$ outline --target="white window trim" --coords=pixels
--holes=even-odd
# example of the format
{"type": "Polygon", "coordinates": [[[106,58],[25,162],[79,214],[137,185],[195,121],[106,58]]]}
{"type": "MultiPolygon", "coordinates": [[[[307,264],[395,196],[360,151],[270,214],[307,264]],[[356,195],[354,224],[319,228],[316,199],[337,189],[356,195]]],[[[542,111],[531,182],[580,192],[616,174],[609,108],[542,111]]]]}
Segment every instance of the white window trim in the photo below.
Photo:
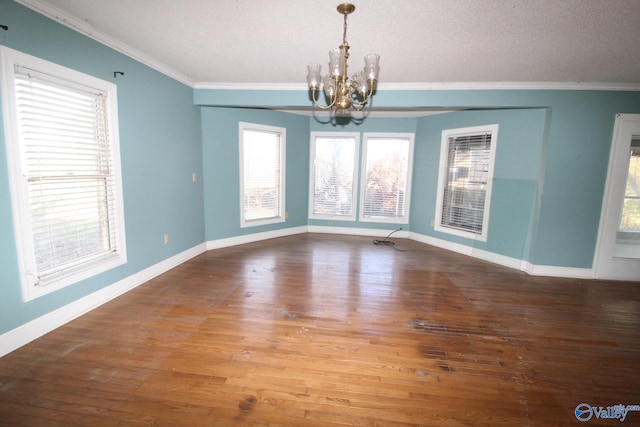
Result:
{"type": "Polygon", "coordinates": [[[434,228],[437,231],[478,241],[486,242],[488,235],[488,227],[490,215],[491,198],[495,164],[495,156],[498,138],[499,124],[487,125],[453,129],[442,130],[439,170],[434,228]],[[442,226],[442,215],[444,187],[447,181],[448,165],[448,149],[449,139],[459,137],[481,134],[484,133],[491,133],[491,144],[489,158],[489,162],[488,177],[485,192],[485,204],[483,218],[482,232],[478,234],[468,231],[442,226]]]}
{"type": "Polygon", "coordinates": [[[243,122],[239,122],[239,160],[240,182],[239,193],[240,199],[240,222],[241,228],[280,223],[285,222],[286,218],[286,209],[285,205],[286,197],[286,128],[243,122]],[[244,143],[243,138],[244,134],[244,130],[254,130],[280,134],[281,145],[280,156],[280,183],[279,212],[275,217],[251,220],[245,220],[244,211],[245,211],[244,190],[244,143]]]}
{"type": "Polygon", "coordinates": [[[309,210],[308,217],[312,219],[348,221],[355,221],[357,217],[358,201],[357,195],[358,189],[358,173],[360,142],[360,132],[311,132],[310,137],[310,161],[309,194],[309,210]],[[353,164],[352,191],[352,214],[348,216],[344,215],[332,215],[314,214],[314,207],[315,181],[315,156],[316,140],[318,137],[337,138],[353,138],[355,142],[353,164]]]}
{"type": "Polygon", "coordinates": [[[0,88],[2,95],[3,118],[5,129],[5,140],[15,237],[23,299],[27,301],[32,300],[106,271],[127,262],[121,170],[120,163],[117,99],[117,85],[100,79],[0,45],[0,61],[1,65],[0,88]],[[116,251],[108,255],[85,263],[38,285],[34,285],[35,267],[35,259],[28,205],[26,186],[22,179],[20,151],[18,147],[18,136],[17,115],[15,107],[14,70],[17,64],[69,81],[100,90],[106,93],[109,101],[107,108],[109,118],[108,123],[111,144],[113,152],[113,171],[116,178],[115,195],[118,212],[116,219],[116,239],[118,243],[116,251]]]}
{"type": "Polygon", "coordinates": [[[410,212],[411,190],[411,186],[413,178],[414,145],[415,133],[363,133],[363,143],[361,165],[361,170],[359,206],[359,222],[379,223],[401,224],[405,225],[409,224],[410,212]],[[407,138],[409,141],[409,147],[407,171],[407,179],[405,195],[405,216],[395,218],[379,217],[365,217],[364,212],[366,176],[367,142],[369,138],[407,138]]]}

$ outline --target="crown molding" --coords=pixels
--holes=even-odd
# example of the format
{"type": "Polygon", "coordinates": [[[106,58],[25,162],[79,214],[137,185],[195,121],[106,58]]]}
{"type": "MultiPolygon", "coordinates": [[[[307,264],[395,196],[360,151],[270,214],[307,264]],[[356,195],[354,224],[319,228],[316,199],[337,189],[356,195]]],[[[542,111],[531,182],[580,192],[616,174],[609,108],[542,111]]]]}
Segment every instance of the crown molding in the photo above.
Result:
{"type": "MultiPolygon", "coordinates": [[[[453,90],[590,90],[613,91],[640,91],[640,84],[581,82],[440,82],[436,83],[430,82],[415,83],[377,83],[377,90],[382,91],[453,90]]],[[[195,89],[228,90],[308,90],[308,85],[301,83],[231,83],[197,82],[193,85],[195,89]]]]}
{"type": "Polygon", "coordinates": [[[283,90],[300,91],[308,90],[308,85],[301,83],[235,83],[197,82],[192,86],[196,89],[227,90],[275,90],[279,91],[283,90]]]}
{"type": "Polygon", "coordinates": [[[99,31],[87,23],[51,5],[40,0],[14,0],[18,3],[36,12],[62,24],[72,29],[133,59],[146,65],[163,74],[188,86],[193,87],[194,83],[193,79],[182,73],[164,64],[136,49],[110,36],[99,31]]]}
{"type": "Polygon", "coordinates": [[[573,82],[427,82],[422,83],[396,83],[378,84],[378,90],[591,90],[614,91],[640,91],[640,84],[626,83],[573,82]]]}

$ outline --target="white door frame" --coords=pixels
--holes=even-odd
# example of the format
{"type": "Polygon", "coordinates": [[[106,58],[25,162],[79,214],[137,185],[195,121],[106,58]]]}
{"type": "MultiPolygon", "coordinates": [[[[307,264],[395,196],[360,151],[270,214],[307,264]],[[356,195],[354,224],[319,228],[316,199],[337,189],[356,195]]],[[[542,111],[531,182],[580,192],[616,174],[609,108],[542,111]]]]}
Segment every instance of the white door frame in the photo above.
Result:
{"type": "Polygon", "coordinates": [[[598,237],[594,259],[594,277],[604,279],[627,280],[640,281],[640,259],[628,258],[614,257],[615,241],[619,220],[620,209],[624,196],[624,189],[626,185],[630,148],[632,136],[640,136],[640,114],[617,114],[614,129],[608,168],[607,178],[603,200],[598,237]]]}

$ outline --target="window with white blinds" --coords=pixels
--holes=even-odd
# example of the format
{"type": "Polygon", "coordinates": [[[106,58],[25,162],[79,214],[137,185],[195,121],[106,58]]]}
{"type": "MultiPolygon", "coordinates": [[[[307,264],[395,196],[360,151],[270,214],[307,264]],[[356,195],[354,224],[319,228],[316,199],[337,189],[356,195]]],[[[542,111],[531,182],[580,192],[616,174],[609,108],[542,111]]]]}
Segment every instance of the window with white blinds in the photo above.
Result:
{"type": "Polygon", "coordinates": [[[623,200],[616,238],[616,242],[623,243],[628,242],[635,243],[640,241],[640,137],[634,136],[631,141],[628,165],[627,178],[623,196],[623,200]]]}
{"type": "Polygon", "coordinates": [[[3,52],[3,65],[5,72],[11,63],[9,81],[3,82],[11,99],[9,118],[11,130],[8,146],[12,172],[12,188],[17,193],[14,198],[14,216],[16,220],[26,278],[25,299],[33,298],[121,264],[126,261],[119,166],[118,162],[117,133],[111,114],[115,104],[115,88],[112,84],[26,55],[3,52]]]}
{"type": "Polygon", "coordinates": [[[286,130],[282,128],[240,122],[240,178],[241,200],[241,226],[244,227],[281,222],[285,220],[284,208],[285,194],[285,150],[286,130]]]}
{"type": "Polygon", "coordinates": [[[491,190],[491,185],[493,177],[493,162],[495,154],[495,143],[497,135],[497,125],[459,129],[445,130],[442,134],[441,155],[435,230],[472,238],[480,240],[486,240],[491,190]]]}
{"type": "Polygon", "coordinates": [[[359,133],[326,133],[312,132],[311,137],[311,164],[310,187],[310,202],[309,217],[316,219],[355,220],[356,215],[355,202],[356,198],[357,164],[359,141],[359,133]]]}
{"type": "Polygon", "coordinates": [[[409,209],[412,159],[414,134],[399,134],[365,133],[363,148],[363,169],[361,189],[360,221],[398,223],[408,223],[409,217],[409,209]]]}

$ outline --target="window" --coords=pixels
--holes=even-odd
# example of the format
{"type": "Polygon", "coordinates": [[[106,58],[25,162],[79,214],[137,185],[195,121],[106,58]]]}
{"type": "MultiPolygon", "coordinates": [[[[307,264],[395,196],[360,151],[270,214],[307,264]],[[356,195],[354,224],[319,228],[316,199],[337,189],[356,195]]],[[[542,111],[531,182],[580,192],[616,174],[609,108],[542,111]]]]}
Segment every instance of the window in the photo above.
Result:
{"type": "Polygon", "coordinates": [[[409,217],[409,203],[414,134],[402,134],[364,133],[363,170],[361,192],[360,220],[372,222],[403,223],[408,223],[409,217]]]}
{"type": "Polygon", "coordinates": [[[435,230],[478,240],[486,241],[493,172],[498,125],[483,126],[457,129],[445,130],[442,133],[436,213],[435,230]]]}
{"type": "Polygon", "coordinates": [[[126,262],[126,254],[119,155],[116,88],[113,84],[4,47],[1,52],[3,72],[2,87],[5,115],[7,149],[16,235],[24,299],[29,300],[84,279],[126,262]]]}
{"type": "Polygon", "coordinates": [[[640,138],[634,137],[631,142],[627,178],[623,198],[622,208],[619,222],[616,240],[619,242],[632,242],[636,243],[640,238],[640,138]]]}
{"type": "Polygon", "coordinates": [[[284,210],[285,192],[285,148],[286,130],[282,128],[245,123],[240,122],[240,177],[241,199],[241,226],[244,227],[283,222],[285,218],[284,210]]]}
{"type": "Polygon", "coordinates": [[[356,215],[354,201],[356,200],[357,164],[359,141],[359,133],[314,133],[311,136],[310,210],[309,217],[319,219],[354,220],[356,215]]]}

